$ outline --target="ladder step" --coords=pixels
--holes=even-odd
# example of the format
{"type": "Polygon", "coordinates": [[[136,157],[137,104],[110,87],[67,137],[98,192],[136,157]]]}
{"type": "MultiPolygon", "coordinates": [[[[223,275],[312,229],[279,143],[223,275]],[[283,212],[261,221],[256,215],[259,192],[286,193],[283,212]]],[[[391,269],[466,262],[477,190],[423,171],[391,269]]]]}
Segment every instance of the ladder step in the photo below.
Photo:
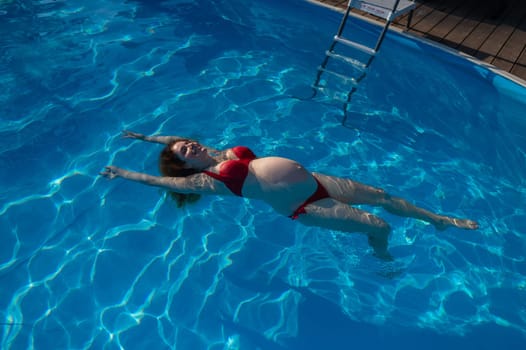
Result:
{"type": "Polygon", "coordinates": [[[342,80],[346,83],[350,83],[353,85],[357,85],[357,83],[358,83],[356,79],[327,69],[320,66],[318,67],[318,71],[320,71],[329,74],[338,78],[342,80]]]}
{"type": "Polygon", "coordinates": [[[349,95],[354,90],[352,90],[345,92],[336,92],[332,90],[328,89],[324,86],[316,86],[314,85],[311,87],[322,93],[327,99],[345,103],[349,103],[349,95]]]}
{"type": "Polygon", "coordinates": [[[356,8],[360,10],[382,18],[387,20],[391,18],[393,9],[392,8],[394,4],[390,4],[391,9],[385,4],[382,3],[386,1],[380,1],[377,5],[374,1],[360,0],[352,2],[352,7],[356,8]]]}
{"type": "Polygon", "coordinates": [[[348,40],[336,35],[334,37],[334,41],[336,41],[343,44],[356,49],[372,56],[376,54],[375,50],[371,48],[353,41],[348,40]]]}
{"type": "Polygon", "coordinates": [[[348,4],[349,6],[382,18],[386,20],[392,20],[397,17],[401,16],[415,9],[416,5],[414,0],[401,0],[398,2],[398,6],[394,9],[395,1],[381,0],[354,0],[348,4]]]}
{"type": "Polygon", "coordinates": [[[344,62],[350,64],[356,68],[362,71],[366,70],[367,68],[367,64],[355,59],[329,51],[326,51],[326,55],[344,62]]]}

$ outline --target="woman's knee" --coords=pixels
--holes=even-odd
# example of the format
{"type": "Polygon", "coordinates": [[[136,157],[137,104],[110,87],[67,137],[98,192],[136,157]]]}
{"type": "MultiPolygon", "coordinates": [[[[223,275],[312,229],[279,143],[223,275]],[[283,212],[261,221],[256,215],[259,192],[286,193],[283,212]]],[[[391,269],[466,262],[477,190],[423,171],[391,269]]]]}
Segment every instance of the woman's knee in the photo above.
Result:
{"type": "Polygon", "coordinates": [[[381,234],[389,234],[391,231],[391,226],[384,220],[376,216],[373,217],[372,227],[373,227],[375,232],[381,234]]]}

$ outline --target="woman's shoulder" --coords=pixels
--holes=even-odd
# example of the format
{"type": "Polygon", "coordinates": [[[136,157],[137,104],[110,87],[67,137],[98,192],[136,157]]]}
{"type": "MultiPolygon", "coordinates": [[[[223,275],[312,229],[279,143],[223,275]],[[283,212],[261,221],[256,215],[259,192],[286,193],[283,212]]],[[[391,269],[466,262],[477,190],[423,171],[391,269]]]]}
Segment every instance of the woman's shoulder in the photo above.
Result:
{"type": "Polygon", "coordinates": [[[251,160],[257,158],[253,151],[247,147],[245,146],[236,146],[230,149],[233,154],[239,159],[247,159],[251,160]]]}
{"type": "Polygon", "coordinates": [[[251,149],[245,146],[234,146],[236,147],[229,148],[223,151],[218,151],[212,156],[219,162],[231,160],[252,160],[258,158],[251,149]]]}

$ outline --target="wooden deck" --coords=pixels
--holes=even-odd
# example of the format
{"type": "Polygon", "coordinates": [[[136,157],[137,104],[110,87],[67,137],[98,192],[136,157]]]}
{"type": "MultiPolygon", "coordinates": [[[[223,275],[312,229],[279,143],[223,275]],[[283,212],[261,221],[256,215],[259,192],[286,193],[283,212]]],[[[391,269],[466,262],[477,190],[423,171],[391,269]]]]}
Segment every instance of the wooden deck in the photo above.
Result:
{"type": "MultiPolygon", "coordinates": [[[[437,42],[472,56],[506,71],[526,81],[526,0],[416,0],[417,4],[408,33],[437,42]]],[[[345,9],[349,0],[316,0],[321,3],[345,9]]],[[[407,22],[407,15],[397,20],[394,25],[403,28],[407,22]]],[[[369,18],[376,18],[367,14],[354,11],[369,18]]]]}

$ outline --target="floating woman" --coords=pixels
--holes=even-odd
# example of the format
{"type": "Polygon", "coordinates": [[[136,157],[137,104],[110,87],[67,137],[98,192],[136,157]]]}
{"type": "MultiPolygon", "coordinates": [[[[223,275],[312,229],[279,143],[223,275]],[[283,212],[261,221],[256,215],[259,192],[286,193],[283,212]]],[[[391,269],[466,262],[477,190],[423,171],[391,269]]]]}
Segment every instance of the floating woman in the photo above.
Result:
{"type": "Polygon", "coordinates": [[[221,151],[204,146],[193,140],[176,136],[149,136],[125,130],[123,137],[166,145],[160,155],[159,166],[162,176],[155,176],[126,170],[112,165],[106,166],[101,175],[109,179],[113,179],[119,177],[144,184],[163,188],[173,192],[179,206],[198,199],[200,194],[235,195],[252,199],[259,199],[269,204],[276,212],[308,226],[314,226],[351,233],[357,232],[366,234],[376,256],[387,261],[392,259],[388,251],[388,237],[391,230],[389,224],[376,215],[351,206],[361,204],[383,207],[386,211],[399,216],[414,218],[433,224],[439,230],[454,227],[473,230],[479,228],[476,221],[440,215],[416,206],[401,198],[392,196],[383,190],[346,178],[341,178],[308,171],[305,167],[293,160],[281,157],[257,157],[248,147],[238,146],[221,151]]]}

